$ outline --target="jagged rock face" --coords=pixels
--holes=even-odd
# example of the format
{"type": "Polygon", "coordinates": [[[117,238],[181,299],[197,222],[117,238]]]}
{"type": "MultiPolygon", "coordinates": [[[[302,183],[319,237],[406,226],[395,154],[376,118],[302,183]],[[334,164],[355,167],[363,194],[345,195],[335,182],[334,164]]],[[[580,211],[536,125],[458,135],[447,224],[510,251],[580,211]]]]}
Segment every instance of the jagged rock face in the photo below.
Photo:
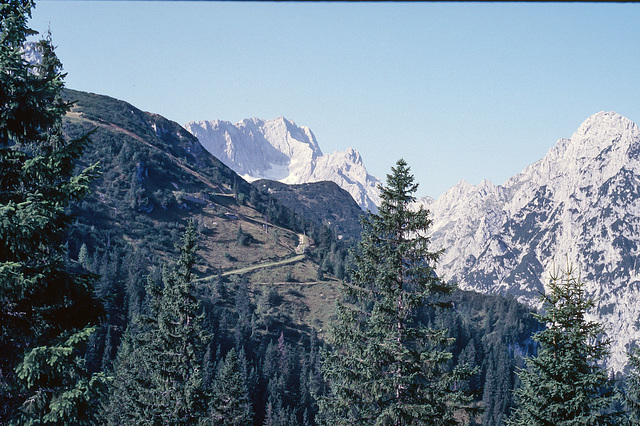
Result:
{"type": "Polygon", "coordinates": [[[521,301],[539,306],[538,296],[554,267],[565,266],[568,261],[581,268],[581,277],[587,284],[587,292],[598,300],[591,317],[605,324],[614,343],[609,365],[619,372],[626,363],[626,349],[640,339],[640,263],[638,259],[640,240],[640,132],[633,122],[613,112],[601,112],[588,118],[569,139],[560,139],[546,156],[500,186],[484,181],[475,187],[463,181],[435,200],[429,199],[419,201],[431,210],[434,221],[431,235],[434,248],[444,248],[445,252],[437,271],[447,279],[459,281],[460,287],[488,293],[511,293],[521,301]]]}
{"type": "Polygon", "coordinates": [[[37,42],[25,42],[23,45],[23,49],[22,56],[29,64],[34,65],[39,64],[42,60],[42,53],[39,47],[37,42]]]}
{"type": "Polygon", "coordinates": [[[311,130],[304,126],[298,127],[292,121],[280,117],[272,120],[246,119],[236,124],[220,120],[189,122],[184,127],[196,137],[208,151],[247,180],[268,179],[290,184],[299,184],[326,180],[334,182],[350,193],[361,208],[370,210],[375,212],[380,201],[377,186],[381,181],[368,174],[359,153],[350,148],[343,152],[335,152],[331,154],[323,154],[311,130]]]}

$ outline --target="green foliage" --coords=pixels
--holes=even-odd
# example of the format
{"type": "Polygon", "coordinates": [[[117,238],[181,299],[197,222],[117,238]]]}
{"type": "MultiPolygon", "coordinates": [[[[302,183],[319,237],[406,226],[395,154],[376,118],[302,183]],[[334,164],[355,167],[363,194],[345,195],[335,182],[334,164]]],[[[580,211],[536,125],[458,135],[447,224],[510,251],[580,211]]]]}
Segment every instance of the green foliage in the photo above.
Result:
{"type": "Polygon", "coordinates": [[[82,199],[89,190],[89,184],[98,174],[97,163],[85,168],[76,174],[78,162],[88,142],[87,136],[67,141],[62,134],[62,118],[71,106],[61,98],[64,74],[49,37],[39,40],[34,47],[42,59],[33,65],[23,58],[26,37],[35,33],[26,27],[33,5],[31,1],[13,0],[0,5],[0,322],[0,367],[2,386],[0,423],[12,418],[21,424],[44,422],[82,423],[90,421],[92,393],[84,390],[95,388],[99,376],[92,377],[84,368],[79,348],[93,328],[86,327],[98,321],[102,310],[93,293],[93,277],[78,267],[67,265],[66,234],[72,219],[66,211],[70,202],[82,199]]]}
{"type": "Polygon", "coordinates": [[[103,373],[94,374],[88,377],[86,370],[85,359],[78,353],[78,348],[87,341],[95,331],[95,327],[88,327],[80,331],[72,334],[61,343],[53,346],[40,346],[30,350],[16,369],[18,376],[23,382],[28,390],[33,390],[32,396],[22,405],[18,424],[94,424],[97,420],[97,410],[92,405],[102,396],[107,380],[103,373]]]}
{"type": "Polygon", "coordinates": [[[441,253],[428,251],[429,240],[425,235],[431,223],[426,210],[413,211],[409,207],[417,187],[405,161],[399,160],[387,179],[387,186],[381,188],[382,203],[378,213],[363,219],[362,239],[354,256],[356,269],[353,273],[353,282],[342,285],[345,301],[337,305],[337,321],[332,327],[331,338],[335,351],[327,353],[323,369],[331,388],[331,393],[321,404],[321,423],[347,424],[363,422],[373,424],[421,424],[438,425],[455,424],[454,410],[467,401],[461,391],[454,391],[455,386],[469,375],[469,370],[457,367],[447,372],[446,365],[453,355],[445,349],[452,342],[447,337],[447,330],[427,327],[418,315],[425,307],[444,306],[443,298],[451,294],[454,287],[442,282],[431,269],[441,253]]]}
{"type": "Polygon", "coordinates": [[[634,425],[640,425],[640,349],[636,348],[628,354],[629,364],[629,372],[625,381],[626,388],[625,397],[625,403],[629,424],[634,425]]]}
{"type": "Polygon", "coordinates": [[[516,392],[518,406],[506,423],[510,425],[610,425],[619,424],[619,413],[610,412],[615,400],[606,372],[600,365],[607,355],[610,341],[605,335],[603,327],[599,322],[588,321],[585,317],[589,309],[594,306],[594,300],[586,296],[584,284],[572,266],[567,264],[566,269],[554,271],[548,284],[548,292],[542,296],[544,313],[536,316],[540,322],[546,325],[546,329],[536,334],[534,338],[540,345],[538,356],[527,359],[527,368],[518,373],[523,385],[516,392]]]}
{"type": "Polygon", "coordinates": [[[429,309],[425,315],[431,327],[448,329],[448,337],[455,340],[448,348],[453,355],[448,364],[450,369],[457,365],[467,365],[480,371],[460,387],[474,396],[474,403],[483,408],[483,413],[474,416],[478,424],[485,426],[498,426],[503,424],[513,405],[513,391],[519,384],[515,370],[525,365],[522,358],[535,353],[536,345],[531,338],[532,334],[541,329],[540,323],[533,317],[531,309],[519,303],[512,296],[486,295],[468,291],[456,291],[450,298],[455,309],[429,309]]]}
{"type": "Polygon", "coordinates": [[[279,298],[272,285],[264,285],[261,290],[261,292],[256,299],[256,307],[255,312],[257,325],[258,325],[264,328],[268,331],[271,326],[275,321],[276,313],[276,308],[278,304],[279,298]]]}
{"type": "Polygon", "coordinates": [[[196,260],[196,243],[195,226],[191,221],[185,232],[178,262],[174,268],[164,267],[162,278],[164,286],[160,288],[151,283],[147,287],[151,297],[150,306],[151,314],[143,317],[131,327],[119,354],[115,369],[115,376],[111,386],[111,396],[106,412],[110,424],[190,424],[205,415],[205,404],[201,370],[206,338],[203,331],[200,304],[195,296],[192,281],[192,269],[196,260]]]}
{"type": "Polygon", "coordinates": [[[239,426],[251,423],[253,416],[246,379],[241,368],[240,362],[235,348],[232,348],[227,354],[223,363],[220,365],[213,390],[210,419],[211,424],[220,425],[239,426]]]}
{"type": "Polygon", "coordinates": [[[236,237],[236,243],[241,246],[248,246],[251,242],[253,238],[252,238],[251,234],[248,233],[243,230],[241,225],[240,225],[237,232],[236,237]]]}

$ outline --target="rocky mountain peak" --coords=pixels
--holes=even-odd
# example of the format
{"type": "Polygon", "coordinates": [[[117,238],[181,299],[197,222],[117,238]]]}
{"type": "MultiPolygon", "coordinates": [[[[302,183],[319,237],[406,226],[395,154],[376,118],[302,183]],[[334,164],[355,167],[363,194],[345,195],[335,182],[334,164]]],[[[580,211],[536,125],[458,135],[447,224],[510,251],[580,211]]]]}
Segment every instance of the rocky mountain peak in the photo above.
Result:
{"type": "Polygon", "coordinates": [[[234,127],[242,129],[245,133],[259,139],[261,135],[272,146],[289,157],[303,150],[311,159],[323,155],[315,137],[308,127],[299,127],[292,121],[281,116],[274,119],[266,120],[255,118],[243,120],[234,127]]]}
{"type": "Polygon", "coordinates": [[[607,112],[601,111],[589,117],[581,124],[572,137],[573,140],[574,138],[596,141],[615,141],[617,137],[626,132],[631,131],[637,131],[637,125],[627,118],[613,111],[607,112]]]}
{"type": "Polygon", "coordinates": [[[431,210],[434,221],[431,238],[434,248],[446,250],[436,271],[447,279],[458,281],[462,288],[491,293],[512,294],[521,301],[538,306],[538,296],[554,266],[570,262],[582,268],[582,276],[590,295],[598,298],[598,305],[590,315],[604,323],[614,341],[610,366],[618,370],[625,366],[627,345],[640,343],[640,306],[636,302],[640,297],[640,263],[636,260],[640,252],[640,133],[636,124],[616,112],[600,112],[586,119],[570,138],[560,139],[544,157],[501,185],[495,186],[487,181],[475,186],[463,181],[446,192],[437,200],[423,203],[431,210]]]}
{"type": "Polygon", "coordinates": [[[326,180],[337,183],[340,187],[348,191],[361,208],[376,211],[379,198],[377,187],[380,181],[367,172],[359,152],[351,148],[343,152],[338,151],[327,155],[323,154],[314,134],[308,127],[298,126],[292,121],[282,117],[269,120],[255,118],[243,120],[235,125],[217,120],[186,123],[184,127],[201,141],[206,149],[247,180],[268,179],[290,184],[299,184],[326,180]]]}
{"type": "Polygon", "coordinates": [[[628,119],[614,112],[601,112],[593,115],[583,122],[576,132],[572,135],[564,153],[563,163],[571,169],[583,169],[587,167],[599,166],[613,162],[615,166],[619,166],[628,160],[627,152],[630,146],[636,143],[639,135],[637,125],[628,119]]]}
{"type": "Polygon", "coordinates": [[[347,158],[355,164],[363,164],[363,161],[359,152],[356,150],[350,147],[348,147],[345,152],[347,158]]]}

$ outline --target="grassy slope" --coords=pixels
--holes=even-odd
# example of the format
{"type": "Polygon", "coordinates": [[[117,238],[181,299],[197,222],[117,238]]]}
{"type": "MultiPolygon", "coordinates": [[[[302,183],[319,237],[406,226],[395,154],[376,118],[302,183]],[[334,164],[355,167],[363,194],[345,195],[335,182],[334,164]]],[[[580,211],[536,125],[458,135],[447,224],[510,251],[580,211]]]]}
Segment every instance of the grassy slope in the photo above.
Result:
{"type": "MultiPolygon", "coordinates": [[[[234,193],[241,191],[250,192],[250,186],[202,148],[198,141],[176,124],[155,115],[143,112],[124,102],[107,97],[72,91],[66,91],[67,98],[78,101],[65,120],[66,131],[73,137],[93,129],[92,143],[83,159],[84,164],[100,161],[104,177],[94,186],[94,192],[76,212],[85,229],[97,229],[113,243],[128,244],[149,249],[158,261],[175,255],[174,244],[180,236],[180,230],[188,219],[196,219],[200,231],[197,274],[202,277],[216,276],[220,270],[224,275],[248,267],[246,274],[256,295],[263,284],[272,284],[283,300],[281,308],[302,325],[325,328],[325,323],[333,309],[333,301],[338,281],[329,276],[323,281],[316,281],[317,265],[307,256],[300,258],[297,252],[301,237],[298,233],[264,220],[265,216],[247,202],[240,203],[234,193]],[[238,244],[237,239],[239,227],[250,236],[248,246],[238,244]],[[164,208],[161,204],[162,198],[170,200],[164,208]],[[256,268],[266,263],[270,267],[256,268]],[[294,258],[296,262],[282,262],[294,258]]],[[[91,240],[82,236],[74,250],[84,241],[92,250],[99,249],[104,237],[91,240]]]]}

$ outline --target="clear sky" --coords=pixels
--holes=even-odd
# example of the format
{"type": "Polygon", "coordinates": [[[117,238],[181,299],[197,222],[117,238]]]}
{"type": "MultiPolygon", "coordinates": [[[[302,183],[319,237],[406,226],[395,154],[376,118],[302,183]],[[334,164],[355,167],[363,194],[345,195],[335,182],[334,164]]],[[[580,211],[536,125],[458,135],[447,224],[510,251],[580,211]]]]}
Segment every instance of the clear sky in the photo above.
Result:
{"type": "Polygon", "coordinates": [[[158,2],[40,1],[34,10],[31,27],[43,33],[49,28],[67,74],[67,87],[116,97],[182,124],[191,120],[219,119],[234,122],[253,117],[267,119],[283,116],[312,129],[324,153],[352,147],[360,151],[369,173],[383,179],[398,158],[405,157],[420,185],[418,195],[438,196],[463,178],[474,185],[487,178],[497,185],[544,156],[560,137],[569,137],[588,116],[600,111],[615,111],[638,123],[640,112],[640,4],[564,3],[434,3],[158,2]]]}

